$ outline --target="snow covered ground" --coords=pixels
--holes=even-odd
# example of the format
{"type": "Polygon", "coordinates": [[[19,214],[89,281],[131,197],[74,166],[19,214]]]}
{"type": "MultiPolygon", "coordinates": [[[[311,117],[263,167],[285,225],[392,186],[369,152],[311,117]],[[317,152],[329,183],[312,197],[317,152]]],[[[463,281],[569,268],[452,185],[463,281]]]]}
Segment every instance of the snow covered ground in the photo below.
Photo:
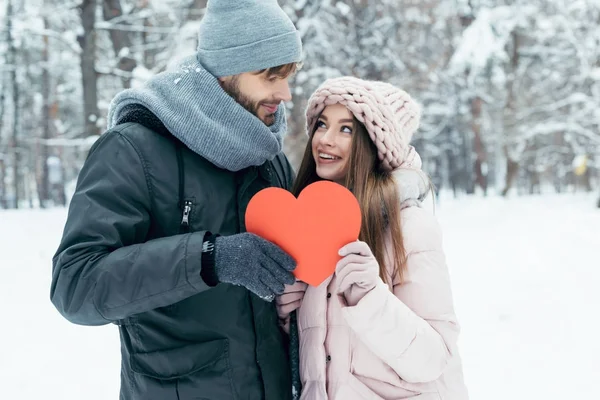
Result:
{"type": "MultiPolygon", "coordinates": [[[[595,208],[594,195],[566,194],[511,199],[466,197],[458,201],[444,198],[436,211],[444,229],[446,249],[451,270],[456,307],[463,329],[461,347],[467,383],[473,400],[600,399],[600,321],[598,317],[600,305],[600,210],[595,208]]],[[[120,359],[117,326],[85,327],[72,325],[62,318],[49,301],[51,258],[60,238],[66,214],[64,209],[45,211],[0,212],[0,309],[3,316],[0,331],[0,399],[33,399],[90,400],[118,399],[120,359]]]]}

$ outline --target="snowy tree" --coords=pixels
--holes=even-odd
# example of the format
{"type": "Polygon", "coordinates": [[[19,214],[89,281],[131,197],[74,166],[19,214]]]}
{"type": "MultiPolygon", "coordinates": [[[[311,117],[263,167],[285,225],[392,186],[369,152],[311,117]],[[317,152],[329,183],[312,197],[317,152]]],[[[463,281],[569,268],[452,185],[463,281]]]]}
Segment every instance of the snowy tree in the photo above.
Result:
{"type": "MultiPolygon", "coordinates": [[[[496,184],[506,195],[519,175],[519,168],[529,181],[538,182],[550,169],[558,191],[563,186],[558,182],[567,176],[572,160],[584,141],[589,144],[598,140],[597,122],[589,128],[581,124],[598,105],[585,88],[591,84],[587,56],[581,45],[586,42],[584,31],[578,32],[577,25],[581,26],[581,16],[571,2],[539,1],[482,9],[473,22],[465,31],[460,44],[450,64],[450,69],[456,77],[467,74],[462,89],[470,93],[469,98],[482,98],[489,128],[483,140],[493,151],[496,184]]],[[[598,12],[598,8],[581,3],[588,16],[598,12]]],[[[592,52],[598,53],[598,43],[591,44],[592,52]]],[[[594,23],[590,21],[585,27],[593,27],[594,23]]]]}
{"type": "Polygon", "coordinates": [[[66,202],[65,183],[76,178],[90,146],[106,127],[105,117],[110,100],[119,90],[139,84],[166,67],[173,55],[169,54],[173,41],[177,41],[182,26],[190,20],[201,18],[201,11],[207,0],[173,1],[117,0],[85,0],[66,2],[55,0],[0,1],[0,17],[4,23],[0,39],[1,57],[0,64],[2,96],[0,103],[0,208],[10,207],[61,204],[66,202]]]}
{"type": "MultiPolygon", "coordinates": [[[[435,90],[436,80],[451,54],[448,46],[452,41],[447,24],[456,14],[455,8],[440,0],[414,1],[383,0],[369,1],[288,0],[281,2],[301,33],[303,40],[305,57],[303,70],[297,75],[293,83],[294,89],[290,118],[291,131],[286,144],[293,164],[298,165],[305,141],[304,112],[308,98],[318,85],[328,78],[344,75],[351,75],[366,79],[389,81],[405,89],[418,100],[424,101],[429,90],[435,90]]],[[[422,146],[425,141],[417,139],[422,146]]]]}
{"type": "MultiPolygon", "coordinates": [[[[600,153],[600,4],[593,0],[452,0],[279,0],[300,31],[304,47],[304,68],[292,79],[293,99],[289,105],[289,133],[284,147],[293,165],[298,166],[306,142],[304,113],[309,95],[327,78],[348,75],[390,82],[408,91],[424,108],[421,128],[413,140],[436,187],[450,187],[456,194],[490,190],[506,194],[511,191],[536,193],[548,187],[558,191],[593,188],[598,179],[600,153]]],[[[198,27],[208,0],[0,0],[0,208],[22,206],[65,204],[67,187],[75,180],[92,143],[104,132],[109,101],[122,89],[141,86],[150,77],[173,66],[180,59],[196,52],[198,27]]]]}

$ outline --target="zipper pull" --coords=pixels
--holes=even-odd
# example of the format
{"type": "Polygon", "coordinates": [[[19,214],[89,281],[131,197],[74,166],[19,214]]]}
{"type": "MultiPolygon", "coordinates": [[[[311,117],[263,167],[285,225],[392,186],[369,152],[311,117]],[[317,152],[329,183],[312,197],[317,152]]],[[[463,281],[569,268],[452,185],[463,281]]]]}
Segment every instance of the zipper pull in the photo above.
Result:
{"type": "Polygon", "coordinates": [[[185,201],[184,203],[183,214],[181,224],[182,227],[189,227],[189,218],[192,208],[193,203],[190,201],[185,201]]]}

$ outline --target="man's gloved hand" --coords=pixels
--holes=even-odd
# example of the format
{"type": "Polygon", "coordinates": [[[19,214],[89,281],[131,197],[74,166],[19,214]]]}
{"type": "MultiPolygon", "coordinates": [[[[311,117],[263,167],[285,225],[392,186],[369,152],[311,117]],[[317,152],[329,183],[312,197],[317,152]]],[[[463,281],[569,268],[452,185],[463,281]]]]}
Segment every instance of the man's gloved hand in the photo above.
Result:
{"type": "Polygon", "coordinates": [[[276,295],[283,293],[286,285],[291,285],[295,283],[295,278],[291,271],[295,269],[296,261],[276,245],[252,233],[241,233],[229,236],[219,236],[214,239],[214,276],[218,282],[227,283],[243,286],[261,298],[267,301],[272,301],[276,295]]]}

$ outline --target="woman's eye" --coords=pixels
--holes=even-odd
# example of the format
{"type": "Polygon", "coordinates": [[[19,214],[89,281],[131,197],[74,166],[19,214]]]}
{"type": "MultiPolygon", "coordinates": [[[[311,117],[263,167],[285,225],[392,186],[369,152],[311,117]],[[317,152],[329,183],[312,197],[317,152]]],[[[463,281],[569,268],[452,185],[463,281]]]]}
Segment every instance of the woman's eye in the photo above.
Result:
{"type": "Polygon", "coordinates": [[[317,124],[317,128],[321,129],[325,129],[326,128],[326,124],[322,121],[318,121],[317,124]]]}
{"type": "Polygon", "coordinates": [[[352,134],[352,128],[347,126],[342,126],[342,127],[341,131],[345,133],[352,134]]]}

